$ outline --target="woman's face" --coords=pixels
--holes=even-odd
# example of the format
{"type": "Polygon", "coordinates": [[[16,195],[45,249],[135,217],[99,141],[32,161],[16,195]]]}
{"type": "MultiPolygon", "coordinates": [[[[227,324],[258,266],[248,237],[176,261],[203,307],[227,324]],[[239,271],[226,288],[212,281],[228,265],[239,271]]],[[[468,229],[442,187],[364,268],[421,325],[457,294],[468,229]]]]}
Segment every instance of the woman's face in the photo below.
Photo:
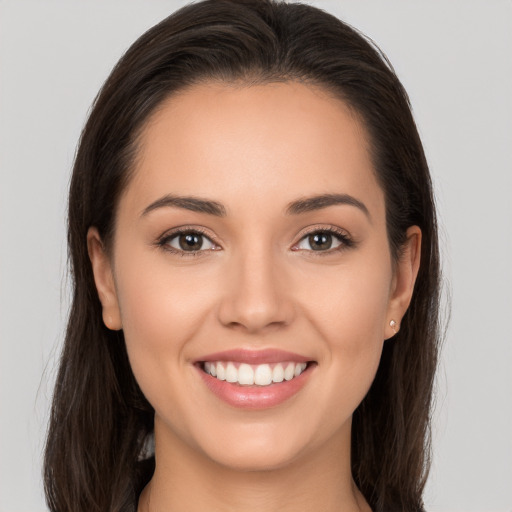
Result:
{"type": "Polygon", "coordinates": [[[280,467],[331,446],[348,446],[352,414],[369,389],[379,363],[384,340],[394,335],[389,320],[399,322],[409,302],[417,267],[419,231],[412,228],[404,258],[396,266],[391,259],[386,231],[384,195],[374,176],[364,127],[345,105],[320,89],[292,83],[245,87],[216,84],[194,86],[166,101],[149,120],[142,134],[134,175],[120,199],[111,258],[102,251],[95,229],[89,231],[89,247],[105,321],[110,328],[122,328],[134,375],[156,414],[157,446],[188,450],[229,467],[247,469],[280,467]]]}

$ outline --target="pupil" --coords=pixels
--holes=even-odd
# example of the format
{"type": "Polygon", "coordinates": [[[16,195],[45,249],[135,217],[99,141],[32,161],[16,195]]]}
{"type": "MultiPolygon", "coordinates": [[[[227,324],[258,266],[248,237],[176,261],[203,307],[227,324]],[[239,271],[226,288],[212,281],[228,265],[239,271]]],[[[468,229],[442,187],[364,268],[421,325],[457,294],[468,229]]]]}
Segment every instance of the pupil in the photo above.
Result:
{"type": "Polygon", "coordinates": [[[313,250],[325,250],[330,248],[332,244],[332,235],[325,233],[317,233],[309,236],[309,241],[310,245],[313,250]]]}
{"type": "Polygon", "coordinates": [[[180,235],[179,240],[179,244],[181,249],[185,251],[196,251],[201,249],[202,243],[202,235],[190,233],[188,234],[184,234],[180,235]]]}

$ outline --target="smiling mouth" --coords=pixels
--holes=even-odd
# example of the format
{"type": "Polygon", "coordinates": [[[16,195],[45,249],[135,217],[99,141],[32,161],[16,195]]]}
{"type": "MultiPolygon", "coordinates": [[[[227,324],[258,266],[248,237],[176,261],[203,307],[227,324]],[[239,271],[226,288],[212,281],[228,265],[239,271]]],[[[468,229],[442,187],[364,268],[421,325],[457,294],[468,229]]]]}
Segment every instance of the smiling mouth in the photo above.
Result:
{"type": "Polygon", "coordinates": [[[255,364],[251,364],[228,361],[205,361],[200,363],[200,367],[204,372],[220,381],[224,381],[241,386],[247,386],[262,387],[290,381],[300,376],[313,362],[295,362],[291,361],[287,362],[255,364]]]}

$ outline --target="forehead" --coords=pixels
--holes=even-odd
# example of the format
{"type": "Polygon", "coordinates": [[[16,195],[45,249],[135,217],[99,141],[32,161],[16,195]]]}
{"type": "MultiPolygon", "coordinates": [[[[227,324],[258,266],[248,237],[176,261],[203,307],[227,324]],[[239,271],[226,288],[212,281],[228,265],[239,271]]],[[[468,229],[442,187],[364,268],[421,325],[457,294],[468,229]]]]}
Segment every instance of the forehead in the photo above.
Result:
{"type": "Polygon", "coordinates": [[[249,202],[254,205],[292,201],[302,196],[330,193],[349,193],[364,197],[370,208],[383,206],[382,192],[375,178],[369,151],[368,139],[362,123],[348,106],[319,87],[289,82],[252,86],[238,86],[215,83],[196,85],[168,98],[151,117],[142,131],[139,141],[139,153],[133,178],[127,189],[124,200],[136,207],[149,202],[166,193],[203,196],[223,201],[228,207],[249,202]]]}

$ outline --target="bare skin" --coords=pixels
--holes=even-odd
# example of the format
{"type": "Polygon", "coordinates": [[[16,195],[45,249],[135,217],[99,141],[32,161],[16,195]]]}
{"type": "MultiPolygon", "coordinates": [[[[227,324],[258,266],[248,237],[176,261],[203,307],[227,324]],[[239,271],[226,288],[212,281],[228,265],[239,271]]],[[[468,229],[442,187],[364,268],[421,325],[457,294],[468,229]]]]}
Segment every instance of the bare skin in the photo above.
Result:
{"type": "Polygon", "coordinates": [[[363,126],[345,105],[322,90],[295,83],[240,87],[212,83],[195,86],[167,100],[150,119],[142,134],[134,175],[120,199],[112,253],[106,254],[96,228],[89,229],[88,244],[105,323],[111,329],[123,329],[131,365],[141,389],[155,409],[156,473],[139,499],[139,512],[260,511],[370,511],[351,476],[350,443],[352,414],[366,394],[375,375],[385,339],[391,338],[409,304],[418,270],[421,231],[411,226],[401,260],[391,260],[386,230],[384,194],[375,179],[363,126]],[[282,349],[312,360],[306,384],[292,397],[273,407],[247,410],[222,401],[204,384],[197,362],[204,355],[232,349],[282,349]],[[188,236],[196,237],[194,247],[181,243],[188,236]],[[204,207],[190,206],[191,197],[204,207]]]}

